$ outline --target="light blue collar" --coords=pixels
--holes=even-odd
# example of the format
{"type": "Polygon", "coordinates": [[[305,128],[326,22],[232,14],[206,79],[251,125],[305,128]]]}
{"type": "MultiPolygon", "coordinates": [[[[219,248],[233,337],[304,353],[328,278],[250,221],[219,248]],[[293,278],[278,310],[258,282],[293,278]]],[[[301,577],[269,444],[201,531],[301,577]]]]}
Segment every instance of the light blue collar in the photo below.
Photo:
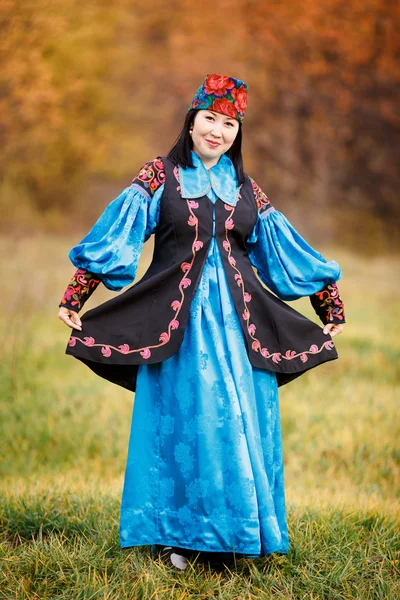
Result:
{"type": "Polygon", "coordinates": [[[226,154],[222,154],[217,164],[207,170],[198,154],[193,151],[191,151],[194,168],[189,167],[184,169],[179,165],[179,173],[181,189],[181,196],[184,198],[198,198],[206,195],[211,188],[222,201],[232,206],[236,205],[239,191],[239,187],[235,168],[232,161],[226,154]]]}

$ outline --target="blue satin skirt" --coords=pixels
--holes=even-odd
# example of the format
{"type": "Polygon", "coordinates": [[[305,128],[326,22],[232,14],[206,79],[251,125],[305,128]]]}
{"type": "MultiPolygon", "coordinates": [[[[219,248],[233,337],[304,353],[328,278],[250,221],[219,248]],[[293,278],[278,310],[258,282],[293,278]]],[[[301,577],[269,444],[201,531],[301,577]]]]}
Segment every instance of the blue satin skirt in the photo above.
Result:
{"type": "Polygon", "coordinates": [[[249,361],[241,328],[231,296],[218,247],[213,237],[200,283],[193,300],[183,342],[178,352],[164,362],[139,366],[120,514],[120,547],[160,544],[202,551],[235,552],[253,557],[264,556],[273,552],[286,554],[289,548],[284,491],[284,470],[277,383],[273,372],[252,367],[249,361]]]}

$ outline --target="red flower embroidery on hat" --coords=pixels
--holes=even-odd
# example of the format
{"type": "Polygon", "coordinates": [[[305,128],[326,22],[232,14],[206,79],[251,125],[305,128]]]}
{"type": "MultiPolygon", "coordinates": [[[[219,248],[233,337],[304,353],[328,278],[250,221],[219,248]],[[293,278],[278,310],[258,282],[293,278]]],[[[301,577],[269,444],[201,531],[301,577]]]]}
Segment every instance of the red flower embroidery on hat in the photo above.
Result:
{"type": "Polygon", "coordinates": [[[244,113],[246,109],[247,103],[247,91],[246,89],[243,85],[238,88],[239,89],[235,88],[231,90],[231,94],[233,98],[235,101],[234,103],[239,113],[244,113]]]}
{"type": "Polygon", "coordinates": [[[219,74],[208,74],[192,100],[189,110],[196,109],[206,109],[221,113],[231,118],[237,119],[239,122],[243,122],[243,120],[247,104],[247,84],[240,80],[235,78],[219,74]]]}
{"type": "Polygon", "coordinates": [[[235,85],[235,82],[229,77],[221,75],[215,74],[211,74],[207,79],[204,84],[204,89],[207,95],[213,94],[218,96],[222,96],[226,95],[228,90],[232,89],[235,85]]]}
{"type": "Polygon", "coordinates": [[[209,110],[224,114],[227,116],[237,119],[238,112],[233,103],[226,98],[216,98],[211,106],[209,110]]]}

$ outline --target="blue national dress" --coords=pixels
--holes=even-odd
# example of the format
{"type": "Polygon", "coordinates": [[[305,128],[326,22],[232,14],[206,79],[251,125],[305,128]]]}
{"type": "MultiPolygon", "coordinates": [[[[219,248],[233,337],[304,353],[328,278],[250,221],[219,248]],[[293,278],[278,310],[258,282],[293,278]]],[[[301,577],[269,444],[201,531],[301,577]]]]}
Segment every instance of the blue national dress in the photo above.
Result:
{"type": "MultiPolygon", "coordinates": [[[[120,543],[122,547],[159,544],[204,551],[235,552],[253,557],[264,556],[272,552],[287,553],[289,545],[284,488],[284,466],[276,373],[254,367],[250,364],[241,327],[231,296],[215,236],[211,242],[201,279],[190,308],[190,314],[181,347],[172,357],[160,363],[139,365],[120,514],[120,543]]],[[[70,251],[69,257],[75,266],[98,274],[108,289],[118,290],[133,282],[143,244],[156,230],[164,184],[150,197],[133,183],[110,203],[86,237],[70,251]]],[[[328,261],[305,242],[281,212],[271,207],[256,223],[247,243],[249,257],[261,280],[282,300],[291,300],[314,294],[341,276],[340,266],[334,261],[328,261]]],[[[216,165],[207,170],[198,155],[192,151],[194,169],[181,170],[181,185],[188,197],[201,197],[206,194],[213,203],[219,198],[228,204],[235,205],[238,187],[235,169],[230,159],[224,153],[216,165]]]]}

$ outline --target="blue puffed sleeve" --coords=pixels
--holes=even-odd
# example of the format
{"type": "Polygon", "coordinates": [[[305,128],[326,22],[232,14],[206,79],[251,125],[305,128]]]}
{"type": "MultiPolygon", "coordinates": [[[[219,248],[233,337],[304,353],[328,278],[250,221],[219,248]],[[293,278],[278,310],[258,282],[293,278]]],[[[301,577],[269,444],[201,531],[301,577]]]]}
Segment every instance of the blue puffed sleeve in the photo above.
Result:
{"type": "Polygon", "coordinates": [[[341,277],[342,273],[339,264],[333,260],[328,261],[308,244],[293,227],[282,213],[270,206],[265,212],[259,214],[252,233],[247,240],[248,256],[263,283],[280,298],[284,300],[294,300],[304,296],[310,296],[318,292],[327,284],[335,283],[341,277]]]}
{"type": "Polygon", "coordinates": [[[118,291],[133,282],[135,278],[139,259],[144,242],[149,238],[156,228],[159,216],[160,201],[165,185],[160,186],[152,196],[135,184],[124,189],[106,208],[87,235],[75,246],[69,251],[69,257],[73,265],[97,275],[108,289],[118,291]]]}

